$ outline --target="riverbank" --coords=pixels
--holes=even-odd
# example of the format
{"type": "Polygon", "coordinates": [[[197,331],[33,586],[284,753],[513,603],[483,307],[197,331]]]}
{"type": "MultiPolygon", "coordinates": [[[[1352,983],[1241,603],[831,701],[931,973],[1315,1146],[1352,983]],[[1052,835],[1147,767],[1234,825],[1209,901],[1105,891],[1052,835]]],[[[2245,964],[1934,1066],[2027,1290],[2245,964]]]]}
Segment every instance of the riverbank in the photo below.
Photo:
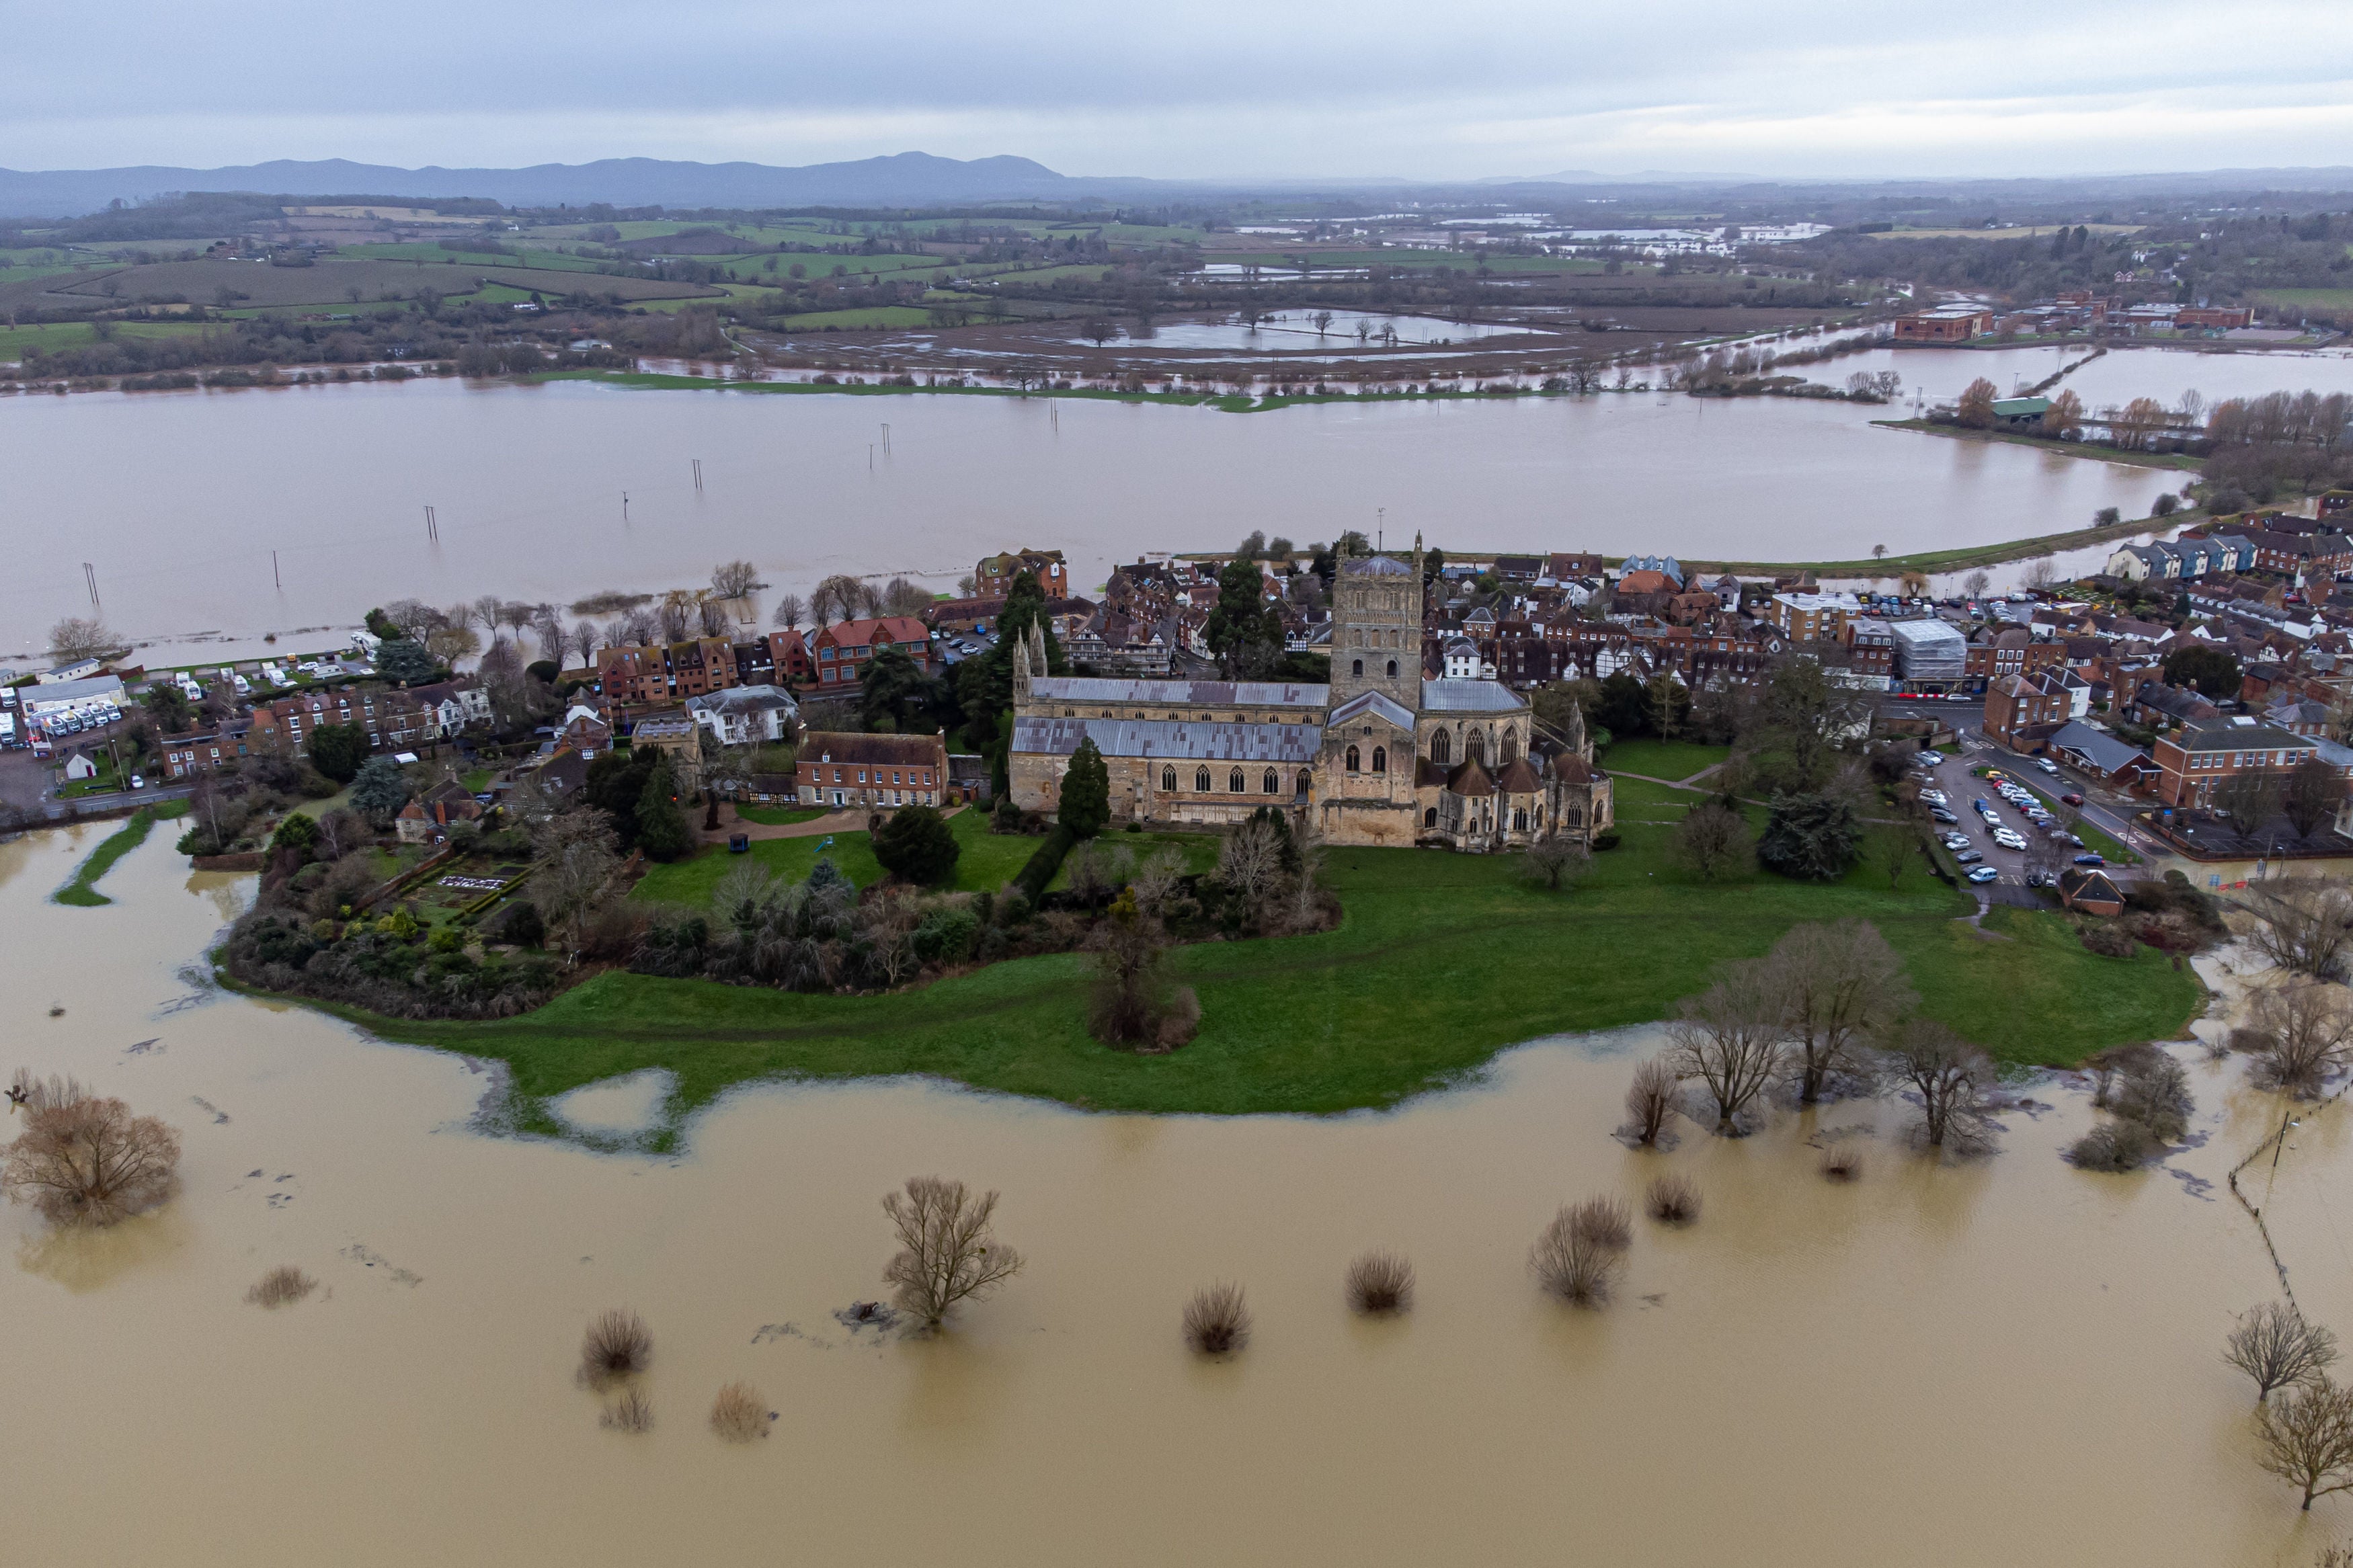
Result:
{"type": "Polygon", "coordinates": [[[2163,518],[2152,516],[2000,543],[1852,560],[1794,563],[1684,561],[1686,569],[1759,576],[1810,573],[1819,577],[1882,579],[1899,576],[1906,573],[1945,574],[2033,559],[2150,532],[2176,530],[2203,520],[2202,512],[2186,508],[2163,518]]]}
{"type": "Polygon", "coordinates": [[[2195,473],[2203,468],[2203,458],[2189,454],[2142,452],[2083,441],[2069,441],[2008,431],[1982,430],[1916,418],[1901,420],[1877,420],[1871,422],[1877,427],[1933,435],[1953,439],[2028,447],[2068,456],[2142,468],[2173,469],[2195,473]]]}
{"type": "Polygon", "coordinates": [[[564,1137],[545,1102],[586,1083],[649,1068],[668,1069],[678,1083],[654,1146],[673,1147],[682,1119],[740,1083],[917,1075],[1088,1109],[1154,1113],[1317,1114],[1387,1107],[1481,1071],[1500,1049],[1555,1032],[1617,1028],[1662,1018],[1723,960],[1757,955],[1799,921],[1872,919],[1903,957],[1926,1008],[2013,1066],[2069,1064],[2111,1044],[2178,1036],[2200,1005],[2198,982],[2147,950],[2122,962],[2089,954],[2059,915],[2002,909],[1986,919],[1991,941],[1962,922],[1975,905],[1915,868],[1899,890],[1866,866],[1834,885],[1800,884],[1761,873],[1715,885],[1694,882],[1670,856],[1672,830],[1694,795],[1628,779],[1620,784],[1620,848],[1598,856],[1588,881],[1570,892],[1543,893],[1518,879],[1518,858],[1370,848],[1331,851],[1325,878],[1345,910],[1339,928],[1312,936],[1200,944],[1171,952],[1168,978],[1197,989],[1203,1009],[1200,1037],[1172,1055],[1146,1058],[1102,1047],[1084,1031],[1088,976],[1082,959],[1065,954],[1006,962],[926,986],[873,996],[812,995],[608,972],[522,1017],[487,1022],[416,1022],[329,1009],[381,1037],[504,1063],[512,1083],[507,1115],[523,1131],[564,1137]]]}

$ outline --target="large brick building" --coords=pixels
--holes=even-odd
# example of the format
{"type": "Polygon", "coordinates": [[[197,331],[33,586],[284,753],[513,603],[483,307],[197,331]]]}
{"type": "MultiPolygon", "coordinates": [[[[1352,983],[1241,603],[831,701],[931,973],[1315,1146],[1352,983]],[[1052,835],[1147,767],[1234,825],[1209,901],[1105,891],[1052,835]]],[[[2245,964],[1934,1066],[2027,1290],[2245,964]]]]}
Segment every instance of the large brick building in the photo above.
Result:
{"type": "Polygon", "coordinates": [[[907,616],[888,616],[872,619],[846,621],[819,629],[812,642],[812,657],[816,670],[814,695],[856,692],[861,681],[863,667],[875,656],[893,647],[906,653],[922,673],[937,674],[927,629],[921,620],[907,616]]]}
{"type": "Polygon", "coordinates": [[[803,804],[832,807],[884,810],[912,805],[940,805],[947,785],[947,753],[941,735],[843,733],[818,731],[805,736],[795,769],[799,797],[803,804]]]}
{"type": "Polygon", "coordinates": [[[2163,805],[2177,807],[2207,807],[2212,805],[2215,789],[2227,778],[2249,773],[2285,775],[2307,757],[2317,754],[2321,742],[2311,737],[2294,734],[2250,717],[2239,716],[2187,724],[2176,733],[2158,736],[2149,751],[2158,771],[2153,793],[2163,805]]]}

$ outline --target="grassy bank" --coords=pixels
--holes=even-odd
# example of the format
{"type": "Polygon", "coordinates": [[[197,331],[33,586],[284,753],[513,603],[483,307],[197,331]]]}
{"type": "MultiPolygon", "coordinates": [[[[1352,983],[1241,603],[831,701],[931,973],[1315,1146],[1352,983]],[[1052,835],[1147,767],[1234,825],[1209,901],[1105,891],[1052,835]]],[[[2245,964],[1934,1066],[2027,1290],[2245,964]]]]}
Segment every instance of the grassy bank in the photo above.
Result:
{"type": "Polygon", "coordinates": [[[2020,540],[1876,558],[1799,563],[1685,561],[1687,570],[1762,576],[1809,571],[1820,577],[1894,578],[1910,570],[1930,574],[1992,566],[2130,538],[2142,533],[2178,529],[2203,521],[2202,513],[2187,508],[2166,518],[2140,518],[2020,540]]]}
{"type": "Polygon", "coordinates": [[[2178,1034],[2197,1006],[2198,983],[2148,951],[2124,962],[2090,955],[2056,915],[1997,909],[1981,936],[1954,919],[1973,906],[1916,867],[1899,891],[1864,868],[1835,885],[1798,884],[1760,874],[1714,887],[1691,881],[1667,855],[1670,827],[1692,795],[1623,780],[1622,847],[1599,857],[1586,885],[1557,896],[1525,887],[1513,859],[1411,850],[1335,849],[1326,871],[1346,910],[1339,929],[1302,938],[1199,944],[1171,954],[1173,978],[1197,987],[1204,1008],[1200,1037],[1169,1057],[1141,1057],[1103,1047],[1084,1033],[1086,974],[1068,954],[1005,963],[927,986],[879,996],[807,995],[608,973],[522,1018],[480,1024],[353,1019],[385,1037],[501,1060],[510,1068],[522,1122],[550,1131],[543,1099],[612,1075],[659,1066],[677,1074],[681,1112],[744,1080],[920,1074],[1083,1107],[1148,1112],[1326,1112],[1388,1105],[1477,1069],[1502,1047],[1558,1031],[1607,1028],[1660,1019],[1720,961],[1759,954],[1797,921],[1857,917],[1873,919],[1905,959],[1927,1007],[2011,1063],[2069,1063],[2105,1045],[2178,1034]]]}
{"type": "Polygon", "coordinates": [[[175,800],[155,806],[140,806],[119,830],[103,839],[77,868],[72,877],[52,895],[52,902],[75,907],[100,907],[113,901],[97,891],[94,885],[117,861],[144,842],[156,821],[184,817],[189,808],[185,800],[175,800]]]}
{"type": "Polygon", "coordinates": [[[2069,456],[2132,466],[2196,472],[2202,468],[2203,459],[2189,454],[2133,451],[2086,441],[2070,441],[2009,431],[1982,430],[1918,419],[1873,421],[1877,426],[1985,443],[2023,446],[2069,456]]]}
{"type": "MultiPolygon", "coordinates": [[[[821,854],[861,889],[883,879],[885,874],[873,854],[869,833],[860,829],[826,835],[753,840],[744,855],[731,853],[723,844],[712,846],[683,860],[652,867],[633,890],[632,897],[650,901],[706,904],[722,876],[748,860],[792,881],[804,880],[821,854]]],[[[987,817],[979,810],[965,810],[950,818],[948,826],[961,847],[953,889],[971,891],[994,890],[1011,879],[1043,842],[1043,838],[989,833],[987,817]]]]}

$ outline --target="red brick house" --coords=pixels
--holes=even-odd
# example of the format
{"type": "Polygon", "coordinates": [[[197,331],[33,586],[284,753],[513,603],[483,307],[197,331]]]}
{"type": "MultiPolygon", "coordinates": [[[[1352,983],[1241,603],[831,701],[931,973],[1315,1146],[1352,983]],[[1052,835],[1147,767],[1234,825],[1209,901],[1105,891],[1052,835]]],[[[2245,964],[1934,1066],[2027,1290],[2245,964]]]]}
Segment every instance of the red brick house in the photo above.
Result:
{"type": "Polygon", "coordinates": [[[2063,724],[2071,716],[2072,700],[2061,679],[2053,677],[2012,675],[1996,678],[1987,689],[1983,731],[2014,749],[2031,749],[2021,743],[2028,727],[2063,724]]]}
{"type": "Polygon", "coordinates": [[[802,803],[845,808],[886,809],[907,805],[941,805],[947,782],[947,754],[942,736],[818,732],[809,733],[801,743],[796,773],[802,803]]]}
{"type": "Polygon", "coordinates": [[[937,674],[927,630],[921,620],[906,616],[888,616],[843,622],[820,629],[813,640],[812,652],[817,673],[813,685],[816,695],[857,690],[863,666],[883,649],[896,647],[905,652],[924,674],[937,674]]]}
{"type": "Polygon", "coordinates": [[[597,658],[597,688],[610,703],[622,707],[671,703],[689,696],[704,695],[739,685],[734,645],[726,637],[708,637],[665,645],[630,645],[600,649],[597,658]]]}
{"type": "Polygon", "coordinates": [[[1007,597],[1016,578],[1025,572],[1032,574],[1047,598],[1067,597],[1069,591],[1068,569],[1060,550],[1040,551],[1023,547],[980,560],[974,574],[974,597],[1007,597]]]}
{"type": "Polygon", "coordinates": [[[2189,723],[2174,733],[2158,735],[2149,751],[2159,771],[2153,793],[2161,804],[2175,807],[2211,807],[2215,787],[2226,778],[2252,772],[2285,775],[2306,758],[2317,753],[2319,742],[2244,716],[2189,723]]]}

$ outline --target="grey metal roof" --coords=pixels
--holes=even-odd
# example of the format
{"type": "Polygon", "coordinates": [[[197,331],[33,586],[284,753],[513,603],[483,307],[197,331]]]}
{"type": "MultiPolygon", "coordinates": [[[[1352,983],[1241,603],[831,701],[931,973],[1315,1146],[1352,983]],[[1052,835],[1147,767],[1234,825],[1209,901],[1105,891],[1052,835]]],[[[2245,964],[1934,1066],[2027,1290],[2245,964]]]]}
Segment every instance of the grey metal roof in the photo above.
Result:
{"type": "Polygon", "coordinates": [[[1341,571],[1353,575],[1411,575],[1412,567],[1385,554],[1377,554],[1369,557],[1345,559],[1341,564],[1341,571]]]}
{"type": "Polygon", "coordinates": [[[782,708],[797,711],[798,702],[786,688],[763,684],[727,689],[718,692],[692,697],[686,701],[689,711],[733,711],[741,710],[764,710],[773,708],[782,708]]]}
{"type": "Polygon", "coordinates": [[[1323,728],[1314,724],[1206,723],[1187,721],[1023,717],[1016,720],[1011,749],[1016,753],[1069,756],[1083,739],[1092,739],[1103,756],[1247,763],[1304,763],[1314,761],[1323,741],[1323,728]]]}
{"type": "Polygon", "coordinates": [[[1129,703],[1174,707],[1286,707],[1320,710],[1329,702],[1329,685],[1303,683],[1160,680],[1077,677],[1047,677],[1032,679],[1033,700],[1106,703],[1129,703]]]}
{"type": "Polygon", "coordinates": [[[2112,774],[2137,758],[2146,759],[2146,752],[2116,736],[2095,729],[2080,721],[2071,721],[2052,734],[2046,742],[2049,746],[2082,755],[2105,773],[2112,774]]]}
{"type": "Polygon", "coordinates": [[[1451,679],[1425,679],[1421,683],[1421,708],[1426,711],[1476,712],[1500,712],[1522,710],[1527,705],[1520,696],[1500,681],[1455,678],[1451,679]]]}
{"type": "Polygon", "coordinates": [[[1366,691],[1334,709],[1326,723],[1336,726],[1365,713],[1370,712],[1385,719],[1396,727],[1409,732],[1414,729],[1414,715],[1400,703],[1380,692],[1366,691]]]}

